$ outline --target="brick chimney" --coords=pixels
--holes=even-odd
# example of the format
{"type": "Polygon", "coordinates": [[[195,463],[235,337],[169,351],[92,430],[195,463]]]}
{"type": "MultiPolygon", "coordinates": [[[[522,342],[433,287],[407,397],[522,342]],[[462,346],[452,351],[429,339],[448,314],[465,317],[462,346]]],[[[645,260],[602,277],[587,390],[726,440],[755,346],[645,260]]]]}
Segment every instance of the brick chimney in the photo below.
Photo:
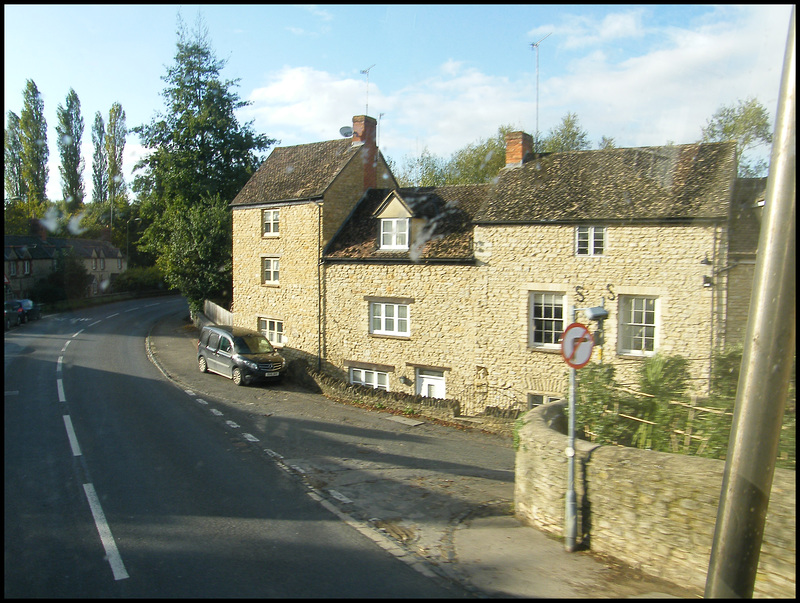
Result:
{"type": "Polygon", "coordinates": [[[506,135],[506,167],[517,166],[522,165],[526,155],[533,151],[533,139],[531,135],[521,131],[513,132],[506,135]]]}
{"type": "Polygon", "coordinates": [[[353,130],[352,145],[363,144],[366,149],[362,156],[364,163],[364,189],[373,188],[377,188],[377,153],[376,138],[377,122],[374,118],[364,115],[353,117],[353,130]]]}

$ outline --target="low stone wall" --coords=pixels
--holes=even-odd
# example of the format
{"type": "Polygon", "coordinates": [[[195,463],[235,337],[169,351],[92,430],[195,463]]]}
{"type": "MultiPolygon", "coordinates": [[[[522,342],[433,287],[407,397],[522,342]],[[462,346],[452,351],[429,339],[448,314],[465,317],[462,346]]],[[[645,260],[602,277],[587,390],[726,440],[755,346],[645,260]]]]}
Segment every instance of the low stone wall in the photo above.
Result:
{"type": "MultiPolygon", "coordinates": [[[[705,586],[725,461],[612,446],[600,446],[576,439],[575,486],[578,510],[578,541],[593,551],[610,555],[651,575],[694,588],[702,593],[705,586]]],[[[537,407],[525,415],[517,434],[519,445],[516,458],[515,513],[522,522],[563,537],[567,478],[565,401],[537,407]]],[[[796,596],[796,495],[795,472],[776,468],[774,476],[754,592],[755,597],[783,598],[796,596]]]]}

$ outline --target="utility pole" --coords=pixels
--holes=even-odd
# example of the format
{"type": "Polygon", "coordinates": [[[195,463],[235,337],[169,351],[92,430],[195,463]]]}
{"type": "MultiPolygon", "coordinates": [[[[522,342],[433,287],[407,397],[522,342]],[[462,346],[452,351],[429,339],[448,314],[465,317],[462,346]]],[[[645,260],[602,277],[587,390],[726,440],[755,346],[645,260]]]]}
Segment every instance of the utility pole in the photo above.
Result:
{"type": "Polygon", "coordinates": [[[531,47],[536,50],[536,132],[535,134],[538,143],[539,135],[539,122],[538,118],[539,108],[539,47],[540,43],[550,36],[552,32],[551,32],[537,42],[535,43],[531,43],[531,47]]]}
{"type": "Polygon", "coordinates": [[[365,74],[367,77],[366,84],[367,82],[366,110],[364,115],[369,115],[368,107],[368,103],[369,81],[369,71],[376,65],[374,64],[369,67],[365,69],[360,71],[361,74],[365,74]]]}

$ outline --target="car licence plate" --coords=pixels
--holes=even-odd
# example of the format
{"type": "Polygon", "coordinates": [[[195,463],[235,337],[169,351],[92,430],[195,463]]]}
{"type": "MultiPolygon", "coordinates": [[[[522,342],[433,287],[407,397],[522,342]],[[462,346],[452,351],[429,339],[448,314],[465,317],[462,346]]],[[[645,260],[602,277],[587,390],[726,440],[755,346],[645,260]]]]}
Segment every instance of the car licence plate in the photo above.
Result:
{"type": "Polygon", "coordinates": [[[279,372],[275,371],[269,371],[264,373],[265,377],[274,377],[279,376],[279,372]]]}

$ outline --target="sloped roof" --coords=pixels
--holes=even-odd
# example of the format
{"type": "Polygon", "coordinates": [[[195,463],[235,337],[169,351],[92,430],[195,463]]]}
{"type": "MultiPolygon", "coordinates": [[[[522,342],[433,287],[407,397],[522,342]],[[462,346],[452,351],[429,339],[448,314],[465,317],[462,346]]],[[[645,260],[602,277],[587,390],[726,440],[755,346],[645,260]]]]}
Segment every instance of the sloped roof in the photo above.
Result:
{"type": "Polygon", "coordinates": [[[4,235],[4,249],[6,259],[12,259],[12,254],[20,258],[26,255],[32,259],[52,259],[57,251],[66,248],[72,248],[79,257],[90,258],[93,252],[99,257],[113,258],[122,257],[121,251],[109,242],[102,240],[77,239],[53,237],[43,239],[37,236],[15,235],[4,235]]]}
{"type": "Polygon", "coordinates": [[[726,142],[555,153],[536,157],[519,167],[502,170],[485,203],[475,215],[476,223],[570,222],[592,220],[669,220],[673,219],[726,218],[736,174],[735,142],[726,142]]]}
{"type": "Polygon", "coordinates": [[[353,145],[350,139],[342,139],[291,146],[274,148],[272,152],[250,179],[232,202],[231,207],[260,203],[321,197],[336,176],[360,149],[362,145],[353,145]]]}
{"type": "Polygon", "coordinates": [[[472,235],[472,219],[475,212],[485,201],[489,184],[456,186],[402,188],[395,190],[412,212],[414,218],[422,218],[425,222],[421,241],[411,241],[411,250],[379,251],[379,220],[374,214],[384,202],[392,189],[371,189],[366,192],[340,230],[331,241],[325,251],[325,258],[330,260],[343,259],[410,261],[469,261],[473,260],[472,235]]]}

